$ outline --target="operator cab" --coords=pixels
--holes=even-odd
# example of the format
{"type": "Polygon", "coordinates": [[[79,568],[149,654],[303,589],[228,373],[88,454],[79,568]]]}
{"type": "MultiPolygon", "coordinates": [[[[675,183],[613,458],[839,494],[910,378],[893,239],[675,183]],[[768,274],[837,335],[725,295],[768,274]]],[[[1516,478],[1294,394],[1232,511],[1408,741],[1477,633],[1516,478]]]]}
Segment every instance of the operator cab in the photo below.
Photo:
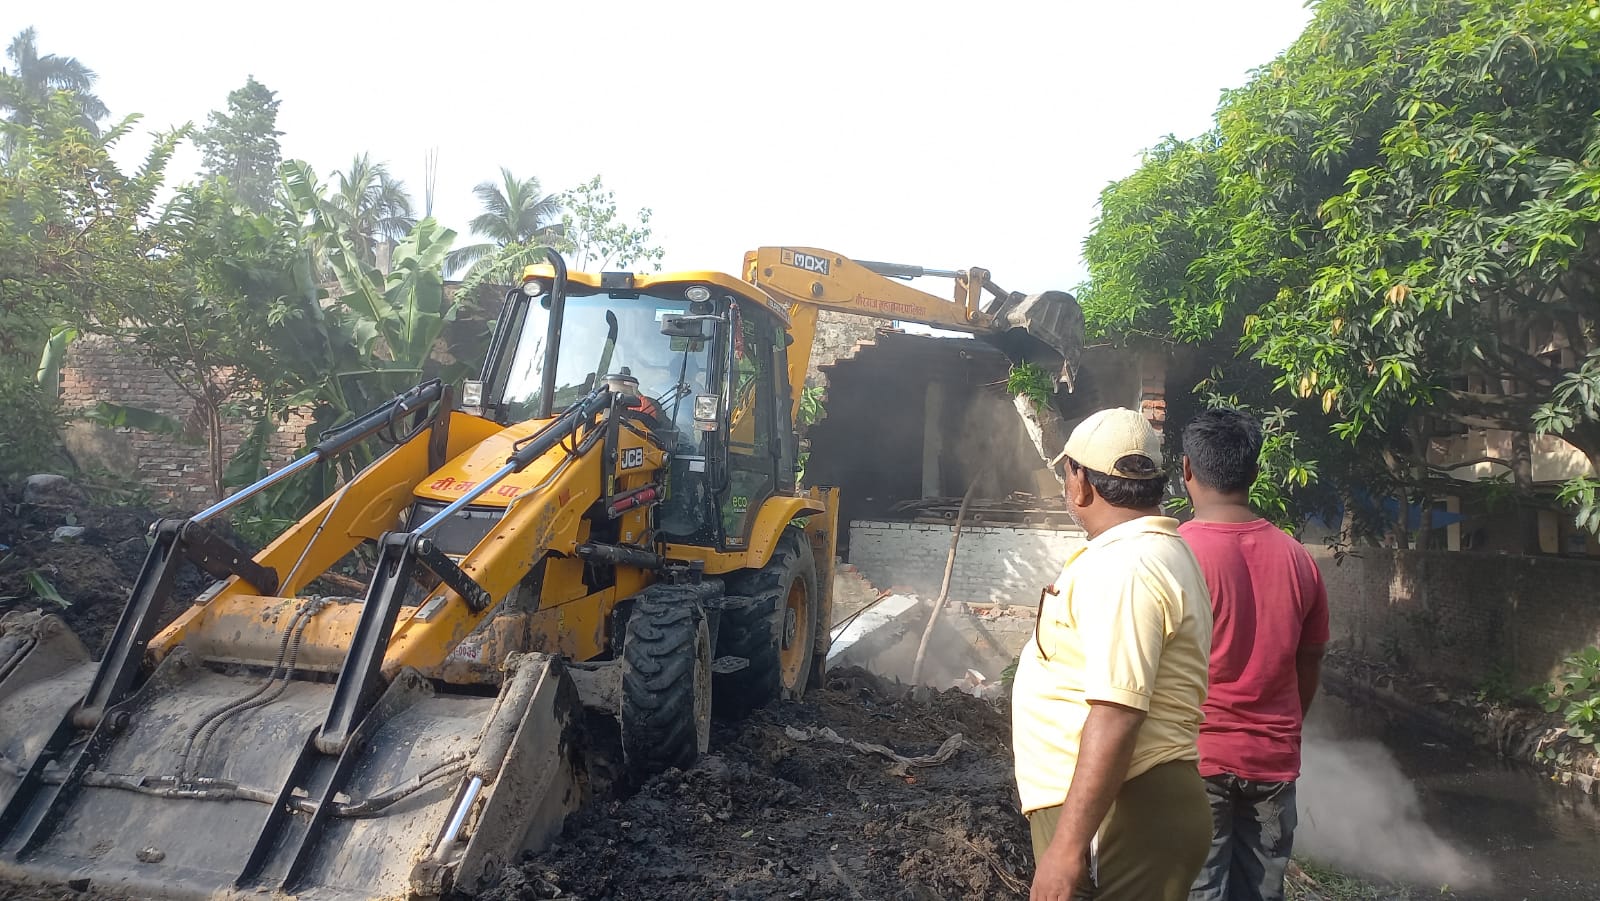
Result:
{"type": "Polygon", "coordinates": [[[504,425],[556,415],[602,384],[637,384],[636,413],[670,456],[662,478],[665,497],[656,512],[656,533],[667,542],[730,549],[747,547],[757,511],[769,496],[795,490],[795,443],[787,365],[787,321],[781,310],[751,287],[720,273],[701,272],[659,276],[625,273],[573,274],[558,288],[550,266],[532,266],[525,272],[522,287],[508,293],[484,369],[480,406],[482,415],[504,425]]]}

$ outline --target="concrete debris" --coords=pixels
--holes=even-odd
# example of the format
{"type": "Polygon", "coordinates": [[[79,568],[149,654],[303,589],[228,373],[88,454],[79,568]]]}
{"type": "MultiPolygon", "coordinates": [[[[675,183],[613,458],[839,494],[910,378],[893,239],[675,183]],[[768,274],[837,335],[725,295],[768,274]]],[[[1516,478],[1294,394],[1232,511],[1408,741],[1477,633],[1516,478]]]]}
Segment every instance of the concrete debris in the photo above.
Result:
{"type": "Polygon", "coordinates": [[[920,608],[919,601],[910,595],[894,594],[883,599],[862,612],[841,629],[836,628],[832,636],[832,642],[828,655],[830,664],[858,643],[889,630],[895,630],[895,636],[904,631],[920,608]]]}
{"type": "Polygon", "coordinates": [[[1005,696],[1005,688],[1003,684],[996,682],[990,682],[981,672],[968,668],[963,678],[955,680],[952,684],[953,688],[983,700],[994,700],[1005,696]]]}
{"type": "Polygon", "coordinates": [[[83,501],[83,495],[71,482],[67,477],[57,474],[41,473],[29,476],[24,484],[23,500],[26,504],[61,506],[77,503],[83,501]]]}
{"type": "Polygon", "coordinates": [[[57,528],[52,532],[52,542],[58,543],[79,540],[84,536],[87,530],[84,526],[65,525],[57,528]]]}

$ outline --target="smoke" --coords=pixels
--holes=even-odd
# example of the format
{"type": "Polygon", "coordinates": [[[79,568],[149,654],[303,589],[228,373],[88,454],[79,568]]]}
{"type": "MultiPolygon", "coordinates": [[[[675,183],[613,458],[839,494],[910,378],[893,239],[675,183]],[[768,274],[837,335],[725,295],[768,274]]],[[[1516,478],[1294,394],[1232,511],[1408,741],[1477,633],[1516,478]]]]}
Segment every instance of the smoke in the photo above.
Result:
{"type": "Polygon", "coordinates": [[[1459,851],[1425,822],[1420,797],[1392,754],[1375,740],[1341,740],[1330,735],[1327,727],[1309,723],[1303,751],[1302,773],[1297,786],[1299,821],[1295,834],[1294,851],[1340,870],[1384,879],[1428,886],[1448,885],[1453,889],[1481,887],[1491,879],[1488,868],[1459,851]]]}

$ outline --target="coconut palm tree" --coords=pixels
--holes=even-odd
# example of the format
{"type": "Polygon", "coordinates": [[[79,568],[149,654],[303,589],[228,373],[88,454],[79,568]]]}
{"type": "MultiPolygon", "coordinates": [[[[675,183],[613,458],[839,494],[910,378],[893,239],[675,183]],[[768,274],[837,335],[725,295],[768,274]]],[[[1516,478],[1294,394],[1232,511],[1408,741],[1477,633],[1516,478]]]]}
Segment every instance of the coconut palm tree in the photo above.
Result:
{"type": "Polygon", "coordinates": [[[367,152],[355,156],[347,170],[334,172],[336,186],[328,199],[339,228],[350,245],[358,249],[367,265],[377,265],[380,247],[389,252],[415,225],[414,204],[402,181],[394,177],[383,162],[373,162],[367,152]]]}
{"type": "Polygon", "coordinates": [[[446,259],[447,270],[472,269],[504,248],[515,245],[544,246],[559,236],[561,228],[562,198],[557,194],[544,194],[537,178],[518,179],[507,167],[501,167],[499,182],[487,181],[478,184],[473,190],[484,211],[470,221],[469,226],[474,234],[487,240],[455,249],[446,259]]]}
{"type": "Polygon", "coordinates": [[[19,33],[6,49],[13,68],[2,72],[8,77],[0,79],[0,109],[6,110],[10,121],[23,125],[35,124],[38,110],[50,101],[56,91],[70,92],[81,114],[81,125],[94,134],[98,134],[97,123],[109,114],[105,105],[92,91],[96,73],[74,57],[64,57],[53,54],[39,55],[35,29],[30,27],[19,33]]]}

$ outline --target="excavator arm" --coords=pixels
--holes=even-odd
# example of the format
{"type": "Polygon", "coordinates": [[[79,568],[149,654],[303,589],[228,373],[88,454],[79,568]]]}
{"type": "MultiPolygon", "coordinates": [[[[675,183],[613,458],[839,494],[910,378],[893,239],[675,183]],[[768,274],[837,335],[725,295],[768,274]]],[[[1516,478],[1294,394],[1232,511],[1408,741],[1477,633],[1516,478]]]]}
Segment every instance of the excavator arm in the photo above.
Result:
{"type": "Polygon", "coordinates": [[[1004,291],[994,283],[988,270],[975,267],[958,271],[926,269],[922,267],[854,260],[828,250],[803,247],[761,247],[744,255],[743,278],[788,307],[794,339],[790,352],[791,385],[798,391],[807,367],[818,315],[821,310],[915,323],[977,335],[997,345],[1015,364],[1032,363],[1057,374],[1057,384],[1073,390],[1084,339],[1084,316],[1074,297],[1067,292],[1051,291],[1030,295],[1004,291]],[[902,281],[920,277],[943,277],[953,280],[954,294],[948,299],[917,289],[902,281]]]}

